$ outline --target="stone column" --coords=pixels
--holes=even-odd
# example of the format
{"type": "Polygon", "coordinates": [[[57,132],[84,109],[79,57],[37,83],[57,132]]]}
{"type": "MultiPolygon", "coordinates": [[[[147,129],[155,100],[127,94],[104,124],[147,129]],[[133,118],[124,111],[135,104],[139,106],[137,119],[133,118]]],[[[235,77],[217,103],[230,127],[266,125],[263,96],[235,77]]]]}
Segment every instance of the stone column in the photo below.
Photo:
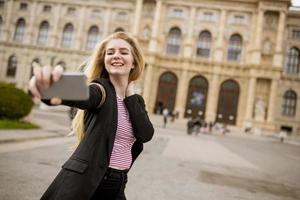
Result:
{"type": "Polygon", "coordinates": [[[260,9],[259,10],[257,16],[256,28],[255,31],[254,44],[252,52],[252,58],[250,62],[253,64],[260,64],[261,62],[261,44],[262,36],[263,24],[264,14],[264,10],[260,9]]]}
{"type": "Polygon", "coordinates": [[[86,41],[84,36],[83,38],[83,35],[85,31],[86,30],[84,25],[85,23],[86,18],[85,14],[86,10],[86,7],[83,6],[80,10],[79,15],[80,15],[79,18],[80,19],[77,25],[77,29],[76,34],[74,40],[75,38],[74,44],[75,42],[75,46],[74,48],[79,50],[84,49],[86,41]]]}
{"type": "Polygon", "coordinates": [[[246,107],[245,120],[247,121],[251,121],[253,118],[253,112],[255,96],[256,80],[256,78],[255,77],[251,77],[249,81],[248,88],[247,103],[246,107]]]}
{"type": "Polygon", "coordinates": [[[159,24],[161,16],[162,6],[162,2],[161,0],[157,0],[156,5],[154,20],[151,36],[151,38],[149,46],[149,50],[150,54],[148,58],[148,65],[146,70],[144,86],[143,96],[146,104],[149,108],[152,113],[153,109],[150,104],[150,100],[151,88],[153,76],[153,71],[155,60],[155,58],[153,54],[154,53],[157,51],[157,40],[159,28],[159,24]]]}
{"type": "Polygon", "coordinates": [[[3,17],[4,24],[3,28],[3,32],[2,41],[11,41],[13,38],[14,33],[16,26],[16,21],[14,22],[11,21],[12,15],[13,5],[13,1],[5,1],[5,2],[7,5],[6,17],[3,17]]]}
{"type": "Polygon", "coordinates": [[[226,10],[222,10],[219,24],[218,37],[217,35],[216,45],[215,43],[216,47],[214,53],[214,60],[218,62],[222,62],[224,54],[224,34],[226,22],[226,18],[227,12],[226,10]]]}
{"type": "Polygon", "coordinates": [[[267,122],[270,123],[274,123],[275,112],[276,106],[277,108],[276,100],[278,84],[278,80],[274,79],[273,78],[271,85],[271,89],[269,98],[267,114],[267,122]]]}
{"type": "Polygon", "coordinates": [[[24,40],[26,44],[36,44],[36,38],[39,31],[39,25],[35,24],[36,17],[37,3],[35,0],[31,5],[30,8],[31,12],[30,15],[29,22],[26,22],[26,27],[28,27],[27,30],[25,28],[25,36],[24,40]]]}
{"type": "Polygon", "coordinates": [[[176,96],[175,111],[177,111],[179,112],[179,116],[180,118],[184,116],[186,102],[188,90],[188,79],[187,81],[188,72],[187,68],[189,64],[190,63],[184,63],[183,70],[179,80],[179,83],[176,96]]]}
{"type": "Polygon", "coordinates": [[[103,34],[103,38],[104,38],[108,35],[110,30],[109,29],[111,21],[110,17],[111,18],[112,9],[111,8],[107,8],[109,9],[106,9],[106,13],[104,23],[103,34]]]}
{"type": "Polygon", "coordinates": [[[142,10],[143,0],[136,0],[136,5],[135,10],[134,21],[133,28],[132,32],[134,36],[138,36],[140,23],[140,20],[142,16],[141,17],[142,10]]]}
{"type": "Polygon", "coordinates": [[[28,51],[22,55],[24,55],[24,56],[19,64],[22,66],[24,66],[20,72],[19,77],[17,77],[19,81],[18,82],[19,86],[23,88],[27,88],[28,82],[30,78],[31,66],[31,62],[30,51],[28,51]]]}
{"type": "Polygon", "coordinates": [[[0,80],[3,81],[6,79],[7,62],[8,58],[6,58],[5,51],[4,52],[3,48],[1,48],[0,53],[0,67],[1,65],[0,70],[0,80]]]}
{"type": "Polygon", "coordinates": [[[188,31],[184,48],[184,57],[192,57],[193,51],[193,45],[194,41],[193,39],[193,35],[195,20],[196,12],[196,8],[192,6],[189,18],[189,22],[188,31]]]}
{"type": "Polygon", "coordinates": [[[277,34],[275,50],[275,54],[273,58],[273,66],[276,67],[282,67],[283,63],[283,42],[285,29],[286,19],[286,12],[282,11],[283,12],[280,12],[279,24],[278,25],[277,34]]]}
{"type": "Polygon", "coordinates": [[[214,122],[216,119],[217,104],[219,95],[219,75],[215,72],[218,70],[214,70],[214,72],[212,76],[212,80],[208,90],[208,95],[206,104],[206,108],[205,121],[208,122],[214,122]]]}
{"type": "Polygon", "coordinates": [[[151,90],[153,83],[152,85],[153,69],[153,64],[151,63],[150,65],[150,62],[147,66],[147,67],[145,71],[145,76],[143,90],[143,97],[148,110],[148,111],[152,112],[153,110],[153,109],[150,105],[150,98],[151,90]],[[149,110],[150,109],[152,110],[149,110]]]}
{"type": "MultiPolygon", "coordinates": [[[[57,14],[52,17],[54,17],[53,30],[51,30],[51,46],[54,47],[58,47],[60,46],[60,42],[59,39],[61,38],[62,34],[62,30],[59,30],[60,20],[60,14],[57,14]]],[[[53,9],[53,12],[56,13],[61,13],[61,4],[58,4],[56,9],[53,9]]],[[[50,30],[51,28],[51,23],[50,25],[50,30]]]]}
{"type": "Polygon", "coordinates": [[[156,52],[157,46],[158,34],[159,28],[159,24],[161,16],[162,10],[162,2],[161,0],[157,0],[155,12],[153,27],[151,35],[151,38],[149,46],[149,52],[152,53],[156,52]]]}

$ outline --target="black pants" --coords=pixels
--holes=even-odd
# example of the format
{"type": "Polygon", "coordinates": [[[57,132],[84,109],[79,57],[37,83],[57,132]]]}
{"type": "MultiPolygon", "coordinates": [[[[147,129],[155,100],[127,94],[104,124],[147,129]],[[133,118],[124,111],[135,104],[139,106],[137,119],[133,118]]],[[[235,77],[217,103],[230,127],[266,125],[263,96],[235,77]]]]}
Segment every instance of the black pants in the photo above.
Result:
{"type": "Polygon", "coordinates": [[[125,194],[124,192],[127,181],[127,174],[128,170],[120,170],[109,168],[108,168],[104,176],[97,189],[92,198],[92,200],[126,200],[125,194]]]}

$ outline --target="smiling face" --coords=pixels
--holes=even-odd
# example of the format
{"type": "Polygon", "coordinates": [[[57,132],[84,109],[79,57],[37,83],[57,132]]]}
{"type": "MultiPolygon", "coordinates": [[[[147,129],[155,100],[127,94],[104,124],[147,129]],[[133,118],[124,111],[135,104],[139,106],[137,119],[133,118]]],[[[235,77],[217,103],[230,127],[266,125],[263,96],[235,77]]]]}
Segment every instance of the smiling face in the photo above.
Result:
{"type": "Polygon", "coordinates": [[[105,68],[110,76],[124,76],[128,78],[131,70],[134,68],[133,62],[134,62],[133,56],[131,51],[131,47],[129,43],[122,39],[112,39],[107,43],[106,48],[104,60],[105,66],[105,68]]]}

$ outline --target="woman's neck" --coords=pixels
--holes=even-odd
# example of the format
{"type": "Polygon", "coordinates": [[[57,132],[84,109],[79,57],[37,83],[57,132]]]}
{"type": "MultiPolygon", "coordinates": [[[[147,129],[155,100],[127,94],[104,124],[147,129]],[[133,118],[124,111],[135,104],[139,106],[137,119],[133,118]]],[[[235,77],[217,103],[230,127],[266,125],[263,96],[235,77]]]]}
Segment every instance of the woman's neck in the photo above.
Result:
{"type": "Polygon", "coordinates": [[[126,94],[126,90],[128,85],[128,78],[118,77],[111,77],[110,75],[110,80],[114,87],[116,91],[116,93],[119,97],[124,98],[125,98],[126,94]]]}

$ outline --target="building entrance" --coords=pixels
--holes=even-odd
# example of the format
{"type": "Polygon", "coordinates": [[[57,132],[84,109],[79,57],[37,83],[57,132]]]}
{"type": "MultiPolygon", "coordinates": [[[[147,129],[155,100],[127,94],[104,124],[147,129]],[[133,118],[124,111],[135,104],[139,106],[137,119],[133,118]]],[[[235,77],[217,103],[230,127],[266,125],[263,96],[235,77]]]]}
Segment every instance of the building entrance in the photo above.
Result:
{"type": "Polygon", "coordinates": [[[224,82],[223,81],[219,94],[218,107],[217,111],[216,122],[218,122],[235,125],[236,121],[238,104],[239,98],[239,87],[238,83],[232,80],[228,80],[224,82]]]}
{"type": "Polygon", "coordinates": [[[197,77],[192,78],[189,84],[189,87],[187,100],[185,112],[185,117],[194,117],[192,118],[199,117],[203,120],[205,119],[205,112],[207,96],[208,87],[208,83],[206,79],[204,77],[200,76],[195,76],[197,77]]]}
{"type": "Polygon", "coordinates": [[[168,108],[169,111],[173,111],[175,106],[175,102],[177,90],[177,86],[178,80],[175,74],[174,74],[170,72],[166,72],[162,74],[159,80],[159,82],[155,108],[155,113],[160,114],[162,113],[163,108],[168,108]]]}

